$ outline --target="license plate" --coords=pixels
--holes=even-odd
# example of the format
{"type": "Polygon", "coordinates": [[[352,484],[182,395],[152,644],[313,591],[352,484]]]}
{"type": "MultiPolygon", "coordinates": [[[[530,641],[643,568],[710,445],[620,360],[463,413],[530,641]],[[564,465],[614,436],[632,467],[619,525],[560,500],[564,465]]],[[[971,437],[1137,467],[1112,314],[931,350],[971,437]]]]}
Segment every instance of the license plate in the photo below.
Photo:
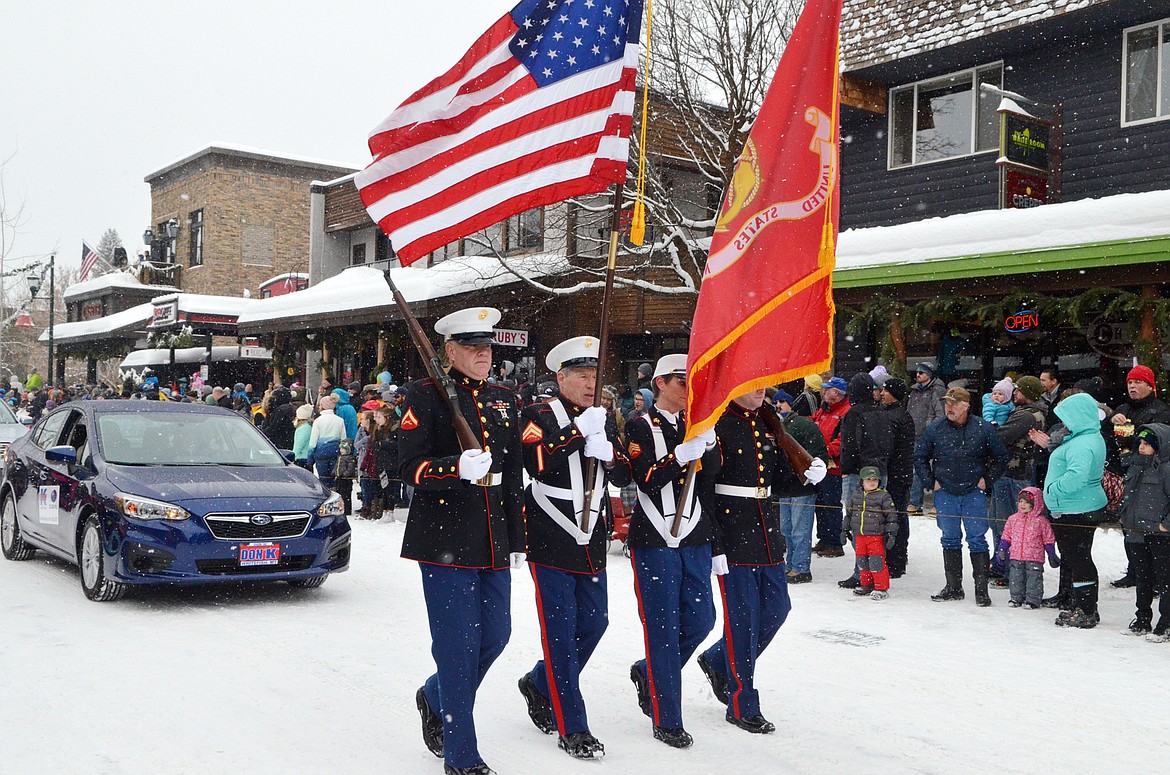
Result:
{"type": "Polygon", "coordinates": [[[270,544],[254,544],[242,545],[239,550],[239,563],[240,567],[271,565],[279,565],[280,555],[280,544],[274,543],[270,544]]]}

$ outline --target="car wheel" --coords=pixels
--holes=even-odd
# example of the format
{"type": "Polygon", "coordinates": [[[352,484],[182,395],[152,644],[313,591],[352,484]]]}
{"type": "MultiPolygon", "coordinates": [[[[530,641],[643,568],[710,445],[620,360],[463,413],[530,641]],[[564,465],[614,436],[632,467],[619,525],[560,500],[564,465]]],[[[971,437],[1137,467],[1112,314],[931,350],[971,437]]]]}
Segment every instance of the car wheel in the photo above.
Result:
{"type": "Polygon", "coordinates": [[[16,504],[10,492],[4,496],[2,507],[0,507],[0,549],[7,560],[20,561],[31,559],[36,549],[26,544],[20,532],[17,517],[16,504]]]}
{"type": "Polygon", "coordinates": [[[316,576],[301,578],[290,579],[288,583],[293,587],[306,589],[319,587],[324,584],[329,575],[328,573],[316,576]]]}
{"type": "Polygon", "coordinates": [[[81,584],[86,598],[96,602],[109,602],[121,598],[125,591],[125,584],[107,578],[104,568],[101,528],[95,515],[91,515],[84,521],[80,542],[79,560],[81,584]]]}

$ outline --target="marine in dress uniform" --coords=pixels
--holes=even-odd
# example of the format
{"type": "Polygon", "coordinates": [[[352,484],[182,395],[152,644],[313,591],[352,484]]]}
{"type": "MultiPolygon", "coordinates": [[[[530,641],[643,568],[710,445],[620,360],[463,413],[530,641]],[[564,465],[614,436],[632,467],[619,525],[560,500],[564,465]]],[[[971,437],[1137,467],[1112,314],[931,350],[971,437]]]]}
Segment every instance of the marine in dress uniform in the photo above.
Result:
{"type": "Polygon", "coordinates": [[[415,488],[402,546],[402,557],[419,561],[437,672],[417,691],[416,700],[422,719],[424,742],[432,753],[445,759],[445,773],[475,775],[492,772],[479,756],[473,718],[476,692],[488,669],[503,650],[510,636],[510,567],[520,567],[524,561],[522,461],[515,394],[485,381],[490,372],[493,329],[500,318],[499,310],[483,307],[462,310],[440,319],[434,328],[446,338],[444,347],[451,364],[449,375],[457,385],[459,407],[484,449],[461,451],[443,389],[428,378],[409,385],[399,431],[400,476],[415,488]]]}
{"type": "MultiPolygon", "coordinates": [[[[723,637],[697,658],[717,697],[726,704],[726,721],[753,733],[771,733],[776,727],[762,716],[754,678],[755,663],[781,627],[791,609],[784,563],[786,550],[778,513],[771,500],[772,487],[786,487],[796,482],[797,475],[779,449],[775,435],[758,413],[765,397],[763,388],[732,400],[716,425],[718,455],[707,471],[714,478],[713,515],[726,557],[715,565],[724,615],[723,637]]],[[[809,478],[822,478],[827,469],[824,463],[815,461],[809,478]]]]}
{"type": "Polygon", "coordinates": [[[706,463],[717,454],[713,430],[685,443],[686,354],[664,355],[656,364],[652,380],[656,404],[645,415],[627,424],[627,448],[638,493],[627,542],[634,567],[635,589],[645,637],[646,657],[631,666],[631,679],[637,688],[640,707],[652,720],[654,738],[674,747],[688,748],[694,740],[683,728],[681,701],[681,669],[714,626],[715,615],[710,578],[712,563],[712,541],[718,542],[711,520],[698,495],[707,485],[706,463]],[[684,514],[678,537],[671,535],[678,497],[683,485],[688,462],[703,458],[703,470],[696,476],[693,491],[684,503],[684,514]]]}
{"type": "Polygon", "coordinates": [[[599,342],[595,337],[583,336],[564,341],[549,352],[545,363],[557,376],[559,396],[524,408],[521,418],[524,463],[531,480],[525,499],[528,563],[533,578],[544,657],[518,683],[534,724],[545,733],[559,732],[558,746],[575,758],[588,759],[604,754],[604,747],[590,732],[578,679],[608,625],[606,570],[608,482],[622,487],[631,481],[630,463],[616,436],[606,433],[606,409],[593,406],[599,342]],[[585,499],[586,458],[597,460],[587,528],[581,528],[585,499]]]}

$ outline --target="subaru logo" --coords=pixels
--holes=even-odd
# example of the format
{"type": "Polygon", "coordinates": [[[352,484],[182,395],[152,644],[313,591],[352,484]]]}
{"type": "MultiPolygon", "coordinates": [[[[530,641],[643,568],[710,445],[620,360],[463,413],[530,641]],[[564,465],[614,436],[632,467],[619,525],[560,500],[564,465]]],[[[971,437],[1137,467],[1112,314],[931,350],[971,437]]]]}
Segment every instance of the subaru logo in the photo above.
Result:
{"type": "Polygon", "coordinates": [[[273,522],[273,518],[269,515],[265,514],[255,514],[250,519],[251,523],[257,526],[262,526],[270,524],[273,522]]]}

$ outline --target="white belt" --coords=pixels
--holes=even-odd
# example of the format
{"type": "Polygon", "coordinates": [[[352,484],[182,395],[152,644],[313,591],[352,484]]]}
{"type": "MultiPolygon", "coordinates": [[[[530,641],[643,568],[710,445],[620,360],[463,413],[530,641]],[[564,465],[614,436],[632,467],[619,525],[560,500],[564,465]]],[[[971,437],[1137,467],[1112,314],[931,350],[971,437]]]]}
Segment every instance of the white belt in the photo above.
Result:
{"type": "Polygon", "coordinates": [[[574,496],[573,491],[568,488],[562,488],[548,485],[538,480],[533,479],[530,484],[534,489],[538,489],[544,493],[549,498],[567,501],[572,501],[574,496]]]}
{"type": "Polygon", "coordinates": [[[502,473],[489,473],[482,478],[471,483],[482,487],[490,487],[502,485],[503,480],[502,473]]]}
{"type": "Polygon", "coordinates": [[[715,494],[735,497],[755,499],[768,499],[771,495],[771,487],[752,487],[721,484],[715,484],[715,494]]]}

